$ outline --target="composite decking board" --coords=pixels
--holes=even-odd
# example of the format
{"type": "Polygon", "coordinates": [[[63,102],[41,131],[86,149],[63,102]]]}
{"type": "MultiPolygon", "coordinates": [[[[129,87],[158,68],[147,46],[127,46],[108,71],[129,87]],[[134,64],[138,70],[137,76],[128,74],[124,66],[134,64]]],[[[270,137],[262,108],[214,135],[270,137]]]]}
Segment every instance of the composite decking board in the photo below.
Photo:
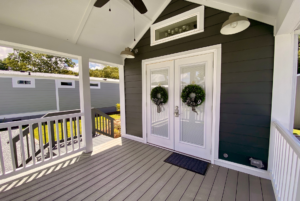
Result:
{"type": "Polygon", "coordinates": [[[250,201],[263,201],[262,190],[261,185],[260,178],[250,175],[249,178],[249,183],[250,187],[249,191],[250,197],[250,201]]]}
{"type": "Polygon", "coordinates": [[[204,177],[204,176],[199,174],[195,174],[192,180],[188,186],[184,193],[180,199],[182,201],[193,201],[203,181],[204,177]]]}
{"type": "Polygon", "coordinates": [[[219,167],[219,169],[216,177],[211,191],[209,197],[208,201],[221,201],[222,199],[223,194],[227,177],[228,171],[228,169],[223,167],[219,167]]]}
{"type": "MultiPolygon", "coordinates": [[[[234,200],[232,196],[236,194],[245,199],[245,186],[246,188],[246,198],[249,199],[252,192],[260,192],[251,190],[251,182],[247,179],[249,175],[232,170],[228,170],[228,174],[224,184],[224,176],[227,169],[213,165],[209,166],[206,177],[163,162],[172,152],[155,147],[126,139],[122,140],[115,139],[113,144],[111,141],[101,148],[99,147],[94,150],[95,153],[88,157],[88,154],[84,154],[84,159],[74,163],[75,164],[53,172],[29,183],[25,183],[6,192],[6,195],[18,194],[19,190],[23,196],[17,198],[12,196],[10,197],[0,198],[1,200],[44,200],[53,200],[63,193],[69,194],[65,197],[59,197],[59,200],[76,200],[73,196],[78,193],[84,192],[88,195],[87,200],[99,200],[103,201],[108,200],[120,201],[126,199],[132,201],[140,199],[150,200],[154,198],[164,200],[168,199],[173,201],[178,200],[194,200],[196,194],[205,200],[219,200],[220,196],[215,196],[224,190],[223,197],[223,201],[234,200]],[[80,177],[82,168],[79,164],[89,167],[95,165],[95,161],[103,159],[102,164],[114,153],[122,157],[123,153],[130,156],[123,161],[119,158],[117,164],[111,163],[98,166],[98,171],[90,175],[94,176],[107,175],[104,179],[91,183],[84,183],[72,182],[67,185],[56,183],[57,187],[52,188],[47,183],[64,178],[68,179],[71,170],[76,170],[77,174],[76,177],[80,177]],[[40,188],[46,188],[48,193],[38,196],[33,197],[40,188]],[[91,187],[94,188],[91,192],[85,191],[91,187]],[[239,180],[237,183],[237,174],[241,174],[239,180]],[[120,142],[124,142],[122,146],[117,146],[120,142]],[[117,166],[121,162],[124,166],[117,166]],[[62,188],[61,192],[56,190],[62,188]],[[32,195],[28,198],[27,194],[32,195]],[[117,165],[116,169],[112,169],[117,165]],[[43,181],[38,183],[35,181],[43,181]],[[110,165],[110,168],[105,168],[110,165]],[[45,197],[46,194],[50,195],[45,197]],[[94,192],[94,194],[89,193],[94,192]]],[[[261,181],[261,196],[266,201],[271,201],[275,200],[271,182],[257,177],[253,177],[254,185],[261,181]]],[[[46,168],[43,172],[48,172],[50,168],[46,168]]],[[[16,181],[17,186],[23,181],[16,181]]],[[[114,159],[118,156],[114,155],[114,159]]],[[[72,158],[67,161],[72,161],[72,158]]],[[[1,192],[0,196],[4,195],[1,192]]]]}
{"type": "MultiPolygon", "coordinates": [[[[156,195],[153,199],[155,201],[163,201],[167,200],[167,199],[174,189],[178,184],[181,180],[184,175],[186,174],[187,170],[183,169],[184,168],[179,168],[173,176],[168,181],[164,186],[156,195]]],[[[147,200],[146,198],[145,200],[147,200]]]]}
{"type": "Polygon", "coordinates": [[[121,159],[122,161],[116,164],[111,163],[103,169],[99,169],[92,172],[88,171],[86,175],[84,174],[73,178],[53,188],[54,193],[50,192],[46,192],[40,193],[34,197],[30,197],[30,199],[37,200],[51,200],[59,198],[59,200],[66,200],[80,192],[85,193],[88,188],[97,183],[108,177],[112,178],[116,177],[124,171],[141,161],[145,157],[149,156],[149,150],[153,150],[153,148],[145,145],[141,147],[141,150],[138,150],[132,154],[129,158],[121,159]]]}
{"type": "MultiPolygon", "coordinates": [[[[30,187],[30,189],[32,189],[36,188],[37,189],[33,192],[29,192],[27,191],[26,195],[24,194],[21,195],[22,198],[27,197],[27,196],[32,197],[35,195],[43,196],[45,194],[52,194],[53,191],[55,194],[59,194],[55,191],[59,191],[63,188],[66,189],[70,185],[79,180],[82,178],[86,178],[90,174],[93,169],[94,172],[101,173],[106,171],[104,170],[109,170],[113,169],[114,164],[118,165],[119,164],[125,160],[127,158],[122,157],[124,152],[124,155],[129,154],[133,151],[135,147],[133,149],[129,149],[128,152],[124,151],[123,149],[123,153],[119,153],[119,157],[111,157],[107,160],[108,159],[104,159],[104,163],[101,159],[99,162],[95,164],[91,167],[90,166],[86,166],[77,171],[73,171],[72,173],[66,175],[55,180],[51,183],[46,181],[46,183],[44,180],[44,185],[39,186],[35,187],[30,187]],[[52,192],[47,191],[47,190],[51,188],[52,192]],[[98,169],[102,167],[104,167],[102,169],[98,170],[98,169]]],[[[136,145],[139,147],[135,150],[139,150],[144,148],[144,146],[136,145]]],[[[20,197],[19,193],[17,193],[11,196],[15,198],[16,196],[20,197]]]]}
{"type": "Polygon", "coordinates": [[[150,177],[131,194],[124,200],[128,200],[127,201],[137,200],[143,196],[148,190],[150,188],[156,183],[156,181],[160,179],[165,173],[169,174],[172,173],[174,174],[178,169],[178,167],[172,166],[169,164],[164,164],[163,166],[150,177]]]}
{"type": "Polygon", "coordinates": [[[133,174],[125,180],[114,186],[111,190],[107,192],[102,196],[97,199],[102,201],[109,200],[110,200],[115,197],[118,197],[118,194],[122,196],[121,190],[122,191],[134,183],[135,183],[136,187],[138,182],[139,184],[142,180],[141,178],[152,173],[164,164],[163,160],[164,161],[171,153],[169,151],[165,151],[166,154],[164,156],[154,163],[148,164],[142,168],[141,168],[134,174],[133,174]]]}
{"type": "Polygon", "coordinates": [[[239,172],[238,177],[237,189],[236,196],[236,201],[249,201],[250,198],[249,193],[249,175],[245,174],[246,173],[239,172]]]}
{"type": "Polygon", "coordinates": [[[236,196],[237,183],[238,173],[237,171],[233,170],[228,170],[228,174],[226,179],[225,188],[223,194],[222,201],[231,201],[235,200],[236,196]]]}
{"type": "MultiPolygon", "coordinates": [[[[129,196],[147,181],[153,175],[157,172],[163,172],[169,169],[171,165],[163,162],[164,161],[161,161],[147,171],[133,182],[127,186],[115,196],[110,200],[114,201],[121,200],[126,198],[129,196]]],[[[138,197],[137,199],[140,197],[137,196],[135,197],[138,197]]]]}
{"type": "Polygon", "coordinates": [[[183,195],[194,177],[196,173],[189,171],[187,171],[184,176],[183,176],[181,180],[173,190],[172,192],[167,199],[167,201],[179,201],[180,199],[183,195]]]}
{"type": "Polygon", "coordinates": [[[207,201],[209,198],[210,193],[217,175],[219,168],[219,166],[215,165],[210,165],[210,166],[199,189],[195,198],[195,201],[207,201]]]}
{"type": "MultiPolygon", "coordinates": [[[[70,197],[70,199],[75,200],[95,200],[99,199],[102,200],[100,197],[107,192],[113,188],[128,177],[135,173],[140,169],[144,167],[144,165],[148,164],[152,165],[152,163],[154,159],[154,163],[159,159],[161,159],[167,152],[168,151],[157,150],[157,149],[151,153],[150,154],[150,155],[144,158],[140,162],[129,169],[126,170],[116,178],[114,174],[97,183],[97,185],[92,186],[85,190],[79,194],[73,197],[70,197]]],[[[62,197],[62,198],[57,200],[64,200],[66,199],[62,197]]],[[[123,170],[122,168],[121,173],[123,170]]]]}
{"type": "Polygon", "coordinates": [[[266,179],[260,178],[261,182],[262,189],[263,199],[265,201],[274,201],[276,200],[272,186],[272,185],[271,181],[266,179]]]}
{"type": "MultiPolygon", "coordinates": [[[[70,174],[79,170],[83,167],[84,167],[86,162],[89,162],[90,165],[92,165],[96,162],[101,162],[102,160],[106,160],[107,158],[111,158],[117,155],[121,155],[117,152],[123,148],[119,146],[119,141],[121,141],[121,139],[119,140],[114,140],[113,142],[109,142],[102,146],[95,149],[94,152],[103,150],[103,151],[96,156],[92,158],[88,157],[88,158],[81,159],[81,155],[79,162],[76,163],[76,166],[68,166],[58,170],[60,171],[55,171],[48,175],[46,175],[41,178],[36,179],[30,182],[29,184],[20,186],[21,187],[13,188],[11,191],[2,193],[0,195],[0,199],[12,194],[16,197],[16,193],[20,193],[24,190],[26,193],[27,189],[25,188],[33,188],[42,187],[43,183],[45,186],[45,180],[47,180],[47,184],[51,183],[52,181],[57,182],[56,178],[59,178],[66,173],[70,174]],[[110,146],[110,149],[106,150],[105,149],[110,146]],[[111,153],[112,151],[112,154],[108,155],[107,154],[111,153]],[[114,146],[118,145],[118,147],[114,146]]],[[[122,139],[122,142],[123,146],[130,146],[134,147],[140,145],[137,142],[125,139],[122,139]]]]}
{"type": "MultiPolygon", "coordinates": [[[[179,170],[179,168],[175,166],[171,166],[171,168],[166,172],[156,181],[152,183],[151,182],[147,182],[151,184],[151,186],[148,185],[149,188],[147,189],[145,188],[146,190],[144,194],[138,199],[141,200],[145,200],[143,201],[151,200],[164,188],[169,181],[179,170]]],[[[183,170],[179,171],[182,172],[182,171],[183,170]]],[[[145,186],[147,186],[146,184],[145,186]]]]}

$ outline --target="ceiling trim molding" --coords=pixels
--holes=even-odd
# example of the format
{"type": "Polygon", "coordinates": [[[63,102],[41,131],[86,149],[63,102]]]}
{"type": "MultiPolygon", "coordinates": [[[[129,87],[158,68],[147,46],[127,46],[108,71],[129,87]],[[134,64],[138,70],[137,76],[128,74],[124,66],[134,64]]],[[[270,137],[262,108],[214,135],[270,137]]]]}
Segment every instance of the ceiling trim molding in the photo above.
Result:
{"type": "Polygon", "coordinates": [[[77,44],[77,43],[82,32],[84,28],[91,13],[94,6],[94,4],[96,0],[89,0],[88,6],[87,6],[85,11],[81,19],[76,31],[75,32],[72,39],[71,40],[72,43],[77,44]]]}
{"type": "MultiPolygon", "coordinates": [[[[119,1],[115,1],[117,2],[121,5],[123,5],[131,14],[133,9],[132,7],[132,4],[126,1],[122,0],[117,0],[119,1]]],[[[139,19],[143,19],[146,23],[147,22],[151,21],[151,18],[145,14],[141,14],[137,11],[135,14],[135,16],[141,18],[139,19]]]]}
{"type": "Polygon", "coordinates": [[[164,1],[155,14],[150,22],[148,22],[144,29],[137,35],[136,40],[137,41],[132,42],[130,46],[128,47],[132,48],[135,47],[135,46],[140,40],[148,30],[150,27],[160,15],[169,4],[172,1],[170,0],[164,0],[164,1]]]}
{"type": "Polygon", "coordinates": [[[194,3],[204,5],[213,8],[228,12],[233,13],[238,13],[248,18],[256,20],[273,26],[276,24],[276,18],[271,16],[259,13],[245,9],[222,3],[211,0],[185,0],[194,3]]]}

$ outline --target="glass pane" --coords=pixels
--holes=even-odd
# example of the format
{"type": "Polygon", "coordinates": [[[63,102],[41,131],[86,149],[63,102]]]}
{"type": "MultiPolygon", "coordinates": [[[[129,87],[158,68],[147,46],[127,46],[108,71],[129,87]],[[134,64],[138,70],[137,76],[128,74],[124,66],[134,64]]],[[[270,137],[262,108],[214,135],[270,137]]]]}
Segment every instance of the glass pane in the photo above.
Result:
{"type": "MultiPolygon", "coordinates": [[[[168,137],[168,132],[169,122],[168,123],[169,116],[168,118],[169,112],[169,107],[168,102],[161,107],[161,110],[158,114],[158,110],[156,105],[151,101],[151,134],[152,134],[164,137],[168,137]]],[[[160,70],[155,70],[151,71],[151,90],[159,85],[163,87],[168,91],[169,83],[168,73],[168,69],[158,69],[160,70]]]]}
{"type": "Polygon", "coordinates": [[[194,16],[189,18],[161,28],[156,30],[155,31],[155,39],[156,41],[159,40],[173,36],[179,34],[190,31],[196,29],[197,29],[197,16],[194,16]]]}
{"type": "MultiPolygon", "coordinates": [[[[181,113],[180,117],[181,127],[181,133],[180,140],[188,143],[197,145],[202,146],[204,145],[204,114],[205,102],[199,106],[195,108],[198,114],[192,111],[192,108],[187,106],[181,101],[181,113]]],[[[183,66],[181,68],[181,86],[180,93],[184,87],[190,84],[196,84],[200,86],[205,90],[205,64],[193,64],[195,65],[183,66]]]]}

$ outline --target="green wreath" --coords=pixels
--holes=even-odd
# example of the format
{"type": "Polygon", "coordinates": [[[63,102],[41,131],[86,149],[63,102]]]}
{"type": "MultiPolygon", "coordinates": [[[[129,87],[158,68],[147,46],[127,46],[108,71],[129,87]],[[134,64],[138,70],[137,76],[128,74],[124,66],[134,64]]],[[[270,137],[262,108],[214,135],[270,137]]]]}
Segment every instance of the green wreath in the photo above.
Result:
{"type": "Polygon", "coordinates": [[[168,94],[166,89],[160,86],[158,86],[154,88],[151,91],[151,99],[156,106],[157,104],[157,111],[159,114],[162,110],[164,104],[167,103],[168,99],[168,94]]]}
{"type": "Polygon", "coordinates": [[[191,84],[184,87],[184,89],[182,91],[181,96],[183,103],[185,103],[187,106],[192,107],[192,111],[198,114],[195,108],[203,103],[205,99],[205,93],[203,89],[199,86],[195,84],[191,84]],[[194,95],[194,97],[191,97],[192,92],[194,95]]]}

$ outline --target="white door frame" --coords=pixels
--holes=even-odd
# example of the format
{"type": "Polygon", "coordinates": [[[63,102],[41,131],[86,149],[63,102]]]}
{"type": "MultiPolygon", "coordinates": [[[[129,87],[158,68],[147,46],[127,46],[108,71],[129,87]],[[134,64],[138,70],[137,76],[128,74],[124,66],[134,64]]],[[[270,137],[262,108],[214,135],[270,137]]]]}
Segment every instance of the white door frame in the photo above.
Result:
{"type": "MultiPolygon", "coordinates": [[[[161,62],[170,60],[174,60],[182,58],[189,57],[202,54],[213,53],[214,57],[213,66],[213,110],[212,114],[213,118],[212,123],[212,147],[211,162],[213,165],[218,158],[219,146],[219,133],[220,111],[220,103],[221,81],[221,44],[216,45],[197,49],[178,53],[149,59],[142,61],[142,105],[146,105],[147,101],[146,95],[147,86],[146,77],[147,79],[146,72],[146,68],[147,64],[149,64],[157,62],[161,62]]],[[[142,109],[143,132],[143,136],[142,138],[144,143],[147,143],[147,110],[145,106],[142,109]]]]}

